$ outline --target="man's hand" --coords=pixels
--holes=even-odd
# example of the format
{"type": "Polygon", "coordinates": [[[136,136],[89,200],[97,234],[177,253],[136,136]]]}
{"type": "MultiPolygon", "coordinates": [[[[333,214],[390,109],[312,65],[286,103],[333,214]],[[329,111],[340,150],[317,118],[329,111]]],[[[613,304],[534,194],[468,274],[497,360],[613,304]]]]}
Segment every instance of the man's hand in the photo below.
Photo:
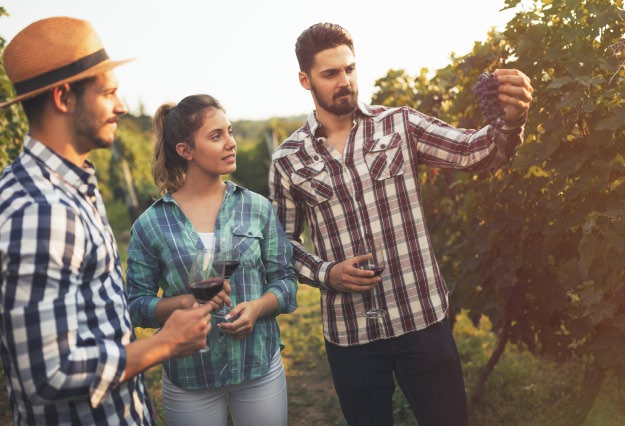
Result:
{"type": "Polygon", "coordinates": [[[505,112],[505,119],[506,123],[515,123],[524,119],[527,115],[532,98],[533,89],[529,77],[520,71],[515,69],[498,69],[493,72],[500,84],[499,91],[499,97],[505,112]]]}
{"type": "Polygon", "coordinates": [[[171,357],[179,357],[193,354],[206,347],[206,337],[211,327],[211,317],[210,312],[212,309],[212,304],[206,304],[201,306],[197,305],[189,309],[179,309],[174,311],[169,317],[159,332],[153,336],[162,340],[170,346],[171,353],[171,357]]]}
{"type": "Polygon", "coordinates": [[[365,260],[372,257],[372,253],[347,259],[334,265],[330,270],[329,279],[329,285],[336,290],[341,292],[362,293],[369,291],[376,285],[381,282],[380,276],[374,276],[374,272],[369,270],[365,270],[357,267],[359,261],[365,260]]]}

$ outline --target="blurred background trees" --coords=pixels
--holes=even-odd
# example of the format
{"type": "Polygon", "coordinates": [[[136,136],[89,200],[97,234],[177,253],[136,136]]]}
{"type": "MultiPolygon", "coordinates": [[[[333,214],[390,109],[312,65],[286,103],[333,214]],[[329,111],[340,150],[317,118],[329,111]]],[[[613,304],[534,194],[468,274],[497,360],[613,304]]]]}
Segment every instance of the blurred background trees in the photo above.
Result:
{"type": "MultiPolygon", "coordinates": [[[[625,185],[625,83],[619,51],[609,47],[621,42],[625,29],[620,2],[593,0],[569,2],[535,1],[534,7],[518,12],[502,34],[490,33],[486,41],[476,43],[472,52],[462,57],[451,57],[451,64],[427,79],[424,72],[412,80],[401,71],[391,71],[379,81],[374,102],[390,105],[408,104],[459,127],[475,128],[482,122],[473,100],[472,88],[480,72],[501,67],[518,68],[530,76],[535,90],[522,148],[511,164],[496,172],[472,174],[434,170],[422,170],[422,189],[436,250],[452,289],[452,310],[468,309],[475,322],[484,314],[492,321],[500,340],[471,396],[476,404],[482,395],[485,379],[496,364],[507,342],[517,343],[538,356],[560,361],[576,358],[584,360],[583,382],[563,424],[580,424],[589,412],[607,374],[625,380],[625,185]]],[[[511,8],[520,2],[506,1],[511,8]]]]}

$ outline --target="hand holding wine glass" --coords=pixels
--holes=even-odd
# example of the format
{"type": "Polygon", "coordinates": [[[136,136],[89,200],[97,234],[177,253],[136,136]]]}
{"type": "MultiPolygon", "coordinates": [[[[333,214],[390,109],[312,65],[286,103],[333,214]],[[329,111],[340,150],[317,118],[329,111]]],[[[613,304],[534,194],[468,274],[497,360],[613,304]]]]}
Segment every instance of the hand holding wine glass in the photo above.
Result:
{"type": "MultiPolygon", "coordinates": [[[[380,276],[385,269],[384,252],[384,246],[380,245],[376,250],[365,241],[357,242],[355,254],[360,257],[357,266],[362,269],[373,271],[375,276],[380,276]]],[[[377,289],[383,283],[380,283],[371,289],[371,307],[365,311],[365,317],[375,319],[385,316],[387,313],[385,310],[378,307],[377,296],[377,289]]]]}
{"type": "MultiPolygon", "coordinates": [[[[224,263],[217,261],[216,250],[200,250],[195,257],[189,273],[187,287],[189,291],[200,305],[207,303],[221,291],[223,290],[224,280],[224,263]]],[[[208,351],[208,346],[206,349],[201,351],[208,351]]]]}
{"type": "Polygon", "coordinates": [[[210,306],[206,305],[202,306],[195,306],[189,309],[177,309],[173,311],[160,330],[155,336],[172,344],[174,357],[179,357],[191,355],[205,347],[208,334],[211,329],[211,323],[210,306]]]}
{"type": "MultiPolygon", "coordinates": [[[[231,234],[223,234],[216,246],[217,254],[220,262],[223,262],[224,266],[224,279],[228,281],[231,289],[233,283],[229,280],[238,267],[240,262],[240,255],[237,242],[232,236],[231,234]]],[[[213,312],[213,315],[217,317],[222,317],[226,319],[231,310],[231,306],[224,304],[221,308],[213,312]]]]}

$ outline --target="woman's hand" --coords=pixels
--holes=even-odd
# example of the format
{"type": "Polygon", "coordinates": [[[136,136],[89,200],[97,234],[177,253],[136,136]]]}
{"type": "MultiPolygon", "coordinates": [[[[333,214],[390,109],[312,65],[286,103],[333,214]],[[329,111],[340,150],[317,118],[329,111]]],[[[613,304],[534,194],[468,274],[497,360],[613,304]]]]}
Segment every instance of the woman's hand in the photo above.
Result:
{"type": "Polygon", "coordinates": [[[229,306],[233,305],[229,296],[231,289],[229,280],[224,280],[223,290],[219,292],[216,296],[211,299],[209,303],[213,306],[214,310],[220,309],[224,305],[229,306]]]}
{"type": "Polygon", "coordinates": [[[260,299],[258,299],[253,301],[240,303],[230,311],[229,316],[232,318],[236,318],[236,320],[232,322],[222,322],[217,325],[219,327],[227,334],[236,339],[242,339],[251,333],[257,320],[260,316],[263,310],[260,299]]]}

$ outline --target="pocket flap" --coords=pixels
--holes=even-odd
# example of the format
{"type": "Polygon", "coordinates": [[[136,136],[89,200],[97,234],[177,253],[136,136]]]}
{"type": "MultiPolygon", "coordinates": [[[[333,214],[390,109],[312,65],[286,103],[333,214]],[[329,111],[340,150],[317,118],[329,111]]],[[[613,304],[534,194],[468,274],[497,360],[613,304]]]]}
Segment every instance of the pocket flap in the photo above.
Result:
{"type": "Polygon", "coordinates": [[[251,226],[247,225],[237,224],[232,229],[233,234],[239,237],[258,238],[262,239],[263,235],[261,231],[256,227],[251,226]]]}
{"type": "Polygon", "coordinates": [[[298,185],[305,181],[312,179],[324,170],[325,166],[324,162],[319,161],[308,165],[299,169],[292,173],[291,178],[293,184],[298,185]]]}
{"type": "Polygon", "coordinates": [[[364,151],[369,153],[385,151],[389,149],[395,148],[399,146],[401,141],[401,136],[397,133],[391,133],[393,134],[386,135],[378,139],[366,141],[363,146],[364,151]]]}

